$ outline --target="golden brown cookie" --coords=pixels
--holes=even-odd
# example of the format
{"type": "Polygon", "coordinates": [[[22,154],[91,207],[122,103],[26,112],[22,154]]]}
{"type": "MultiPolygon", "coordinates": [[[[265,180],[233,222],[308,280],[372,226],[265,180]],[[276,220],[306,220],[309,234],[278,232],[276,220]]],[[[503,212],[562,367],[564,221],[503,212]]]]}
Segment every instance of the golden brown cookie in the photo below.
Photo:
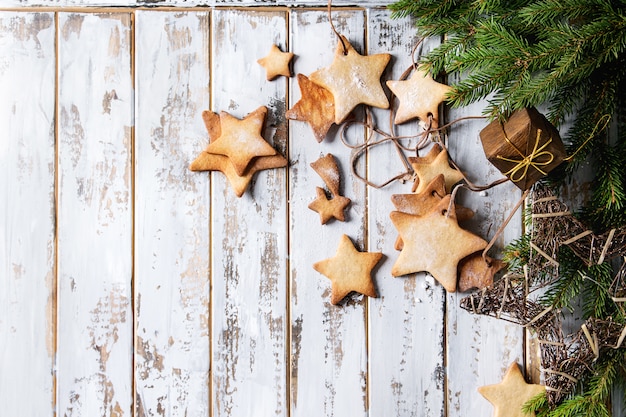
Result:
{"type": "Polygon", "coordinates": [[[268,55],[256,61],[266,70],[266,77],[269,82],[279,76],[291,77],[291,73],[289,67],[290,62],[294,54],[289,52],[282,52],[277,45],[272,45],[271,49],[268,55]]]}
{"type": "Polygon", "coordinates": [[[414,118],[418,118],[427,124],[430,114],[433,118],[432,127],[435,128],[439,126],[439,105],[444,101],[446,96],[452,87],[436,82],[427,71],[417,70],[412,75],[410,79],[406,80],[396,81],[390,80],[386,83],[390,90],[398,97],[400,104],[396,112],[395,119],[395,124],[401,124],[414,118]]]}
{"type": "Polygon", "coordinates": [[[311,163],[310,165],[322,179],[330,191],[332,195],[339,195],[340,182],[341,180],[339,169],[335,158],[333,154],[329,153],[324,156],[311,163]]]}
{"type": "Polygon", "coordinates": [[[419,193],[423,191],[434,178],[441,174],[445,175],[444,176],[446,188],[446,192],[451,192],[453,186],[463,179],[463,174],[455,168],[451,167],[448,158],[448,154],[446,150],[441,148],[435,144],[426,156],[422,157],[412,157],[408,158],[411,165],[417,177],[412,191],[419,193]]]}
{"type": "Polygon", "coordinates": [[[360,252],[357,250],[348,236],[344,234],[341,239],[338,249],[334,257],[323,260],[314,264],[313,268],[330,279],[332,292],[331,299],[331,303],[336,305],[351,292],[355,291],[370,297],[377,297],[376,290],[371,275],[373,269],[382,257],[382,253],[360,252]]]}
{"type": "Polygon", "coordinates": [[[526,413],[522,412],[522,408],[525,403],[536,396],[546,393],[546,387],[541,385],[526,383],[524,378],[517,363],[513,362],[508,369],[502,381],[498,384],[482,386],[478,388],[479,393],[489,401],[494,407],[493,417],[535,417],[535,413],[526,413]]]}
{"type": "Polygon", "coordinates": [[[340,221],[345,221],[345,210],[351,201],[350,199],[339,195],[333,195],[329,200],[323,188],[316,187],[316,199],[308,205],[308,208],[319,213],[321,224],[326,224],[329,220],[334,218],[340,221]]]}
{"type": "MultiPolygon", "coordinates": [[[[243,175],[238,175],[228,157],[223,155],[209,153],[205,150],[190,164],[189,169],[193,171],[220,171],[226,176],[234,191],[237,197],[241,197],[247,188],[255,173],[261,170],[285,167],[288,162],[285,157],[277,153],[274,155],[268,156],[254,157],[243,175]]],[[[211,111],[204,111],[202,117],[209,135],[210,142],[213,142],[219,138],[221,134],[221,128],[220,115],[211,111]]]]}
{"type": "Polygon", "coordinates": [[[493,284],[494,276],[507,265],[505,262],[487,256],[483,259],[482,252],[478,252],[465,258],[459,262],[458,271],[459,276],[458,285],[458,290],[462,293],[473,288],[482,289],[487,287],[493,284]]]}
{"type": "MultiPolygon", "coordinates": [[[[432,180],[424,190],[420,193],[398,194],[392,195],[391,199],[397,211],[420,216],[424,215],[432,211],[446,194],[445,186],[444,175],[440,174],[432,180]]],[[[475,214],[472,210],[468,208],[460,206],[456,206],[456,211],[457,221],[461,222],[470,219],[475,214]]],[[[401,237],[398,237],[393,248],[397,250],[401,250],[403,246],[401,237]]]]}
{"type": "Polygon", "coordinates": [[[392,55],[386,53],[367,56],[360,55],[343,35],[339,40],[334,59],[329,67],[321,68],[310,75],[310,80],[327,89],[333,94],[335,105],[335,123],[340,125],[358,104],[364,104],[385,109],[389,107],[389,102],[382,87],[380,79],[392,55]]]}
{"type": "Polygon", "coordinates": [[[220,134],[218,138],[210,143],[205,152],[227,156],[235,169],[237,175],[242,176],[253,158],[261,156],[271,156],[277,153],[275,149],[261,136],[267,110],[266,106],[261,106],[241,120],[223,111],[219,113],[220,125],[220,134]]]}
{"type": "Polygon", "coordinates": [[[423,216],[418,216],[395,211],[391,213],[390,217],[404,242],[404,246],[392,269],[392,276],[400,276],[422,271],[428,272],[449,292],[455,292],[457,283],[457,267],[460,260],[465,257],[486,247],[487,242],[481,238],[459,227],[455,213],[454,204],[450,205],[450,195],[446,195],[431,212],[423,216]]]}
{"type": "Polygon", "coordinates": [[[335,119],[335,110],[333,94],[331,92],[309,80],[309,78],[302,74],[297,74],[297,78],[301,93],[301,98],[293,107],[286,112],[286,117],[289,119],[307,122],[311,128],[317,141],[322,142],[326,136],[335,119]]]}

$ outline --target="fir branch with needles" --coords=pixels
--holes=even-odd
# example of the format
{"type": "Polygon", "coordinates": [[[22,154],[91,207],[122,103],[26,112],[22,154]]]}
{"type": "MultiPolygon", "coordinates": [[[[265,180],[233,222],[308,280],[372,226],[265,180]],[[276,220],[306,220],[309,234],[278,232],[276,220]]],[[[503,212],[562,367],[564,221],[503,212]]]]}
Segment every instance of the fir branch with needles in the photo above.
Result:
{"type": "MultiPolygon", "coordinates": [[[[394,16],[413,16],[417,33],[422,37],[438,37],[442,39],[440,46],[421,57],[419,63],[434,76],[458,75],[447,98],[448,105],[460,107],[479,101],[486,102],[484,113],[490,120],[506,120],[513,111],[529,107],[547,108],[547,117],[557,128],[567,122],[569,127],[563,136],[570,157],[568,162],[552,172],[541,182],[556,190],[568,186],[570,179],[584,167],[594,174],[588,197],[575,215],[596,233],[600,234],[626,225],[626,55],[626,0],[400,0],[390,6],[394,16]]],[[[532,257],[531,243],[534,238],[529,231],[511,244],[504,250],[509,269],[519,273],[532,262],[536,276],[527,276],[528,285],[543,289],[540,303],[557,311],[568,311],[580,304],[584,318],[595,318],[625,324],[624,309],[616,306],[610,291],[614,282],[615,263],[606,262],[590,266],[565,245],[556,251],[558,268],[532,257]]],[[[531,400],[526,407],[540,417],[609,417],[610,392],[626,385],[626,349],[604,350],[591,367],[593,371],[579,382],[579,390],[557,406],[539,398],[531,400]]]]}

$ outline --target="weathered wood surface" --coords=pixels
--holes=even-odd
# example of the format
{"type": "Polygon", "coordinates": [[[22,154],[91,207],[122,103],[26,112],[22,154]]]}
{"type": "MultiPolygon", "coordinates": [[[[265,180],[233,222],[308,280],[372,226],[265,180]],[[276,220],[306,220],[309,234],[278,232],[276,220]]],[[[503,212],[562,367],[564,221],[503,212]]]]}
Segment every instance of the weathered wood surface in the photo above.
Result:
{"type": "MultiPolygon", "coordinates": [[[[499,382],[512,361],[524,364],[524,342],[523,331],[520,327],[501,320],[470,314],[459,307],[460,300],[464,295],[460,293],[447,294],[446,331],[448,386],[448,416],[467,416],[467,410],[473,410],[478,415],[488,415],[492,409],[491,404],[476,392],[476,387],[499,382]]],[[[481,193],[464,190],[459,190],[459,203],[472,209],[476,214],[466,223],[467,227],[489,241],[520,198],[520,192],[512,183],[508,182],[481,193]]],[[[488,162],[482,150],[478,133],[486,124],[483,119],[458,122],[450,130],[448,145],[451,157],[464,171],[470,181],[480,185],[489,183],[502,177],[501,173],[488,162]]],[[[489,253],[491,257],[498,257],[500,248],[520,235],[522,231],[521,217],[519,213],[508,225],[495,246],[489,253]]],[[[449,110],[449,121],[465,116],[479,116],[484,106],[481,102],[469,106],[449,110]]]]}
{"type": "Polygon", "coordinates": [[[52,416],[54,400],[54,366],[56,325],[55,268],[55,139],[54,135],[55,113],[55,38],[54,15],[50,13],[3,13],[0,17],[0,121],[3,131],[0,143],[0,406],[4,415],[25,415],[52,416]]]}
{"type": "Polygon", "coordinates": [[[58,253],[57,400],[59,414],[65,416],[101,415],[124,416],[132,414],[133,392],[133,323],[132,298],[133,232],[132,209],[133,200],[131,155],[132,151],[133,99],[131,63],[131,15],[127,13],[59,13],[58,18],[59,105],[58,152],[58,253]]]}
{"type": "MultiPolygon", "coordinates": [[[[222,173],[212,173],[211,229],[212,237],[212,360],[213,416],[287,415],[287,295],[287,219],[286,168],[258,171],[244,196],[237,198],[222,173]]],[[[211,89],[213,112],[225,111],[240,119],[264,104],[268,109],[263,137],[284,155],[287,147],[285,110],[286,102],[286,82],[282,77],[273,82],[267,82],[265,70],[255,61],[268,53],[273,42],[285,49],[286,41],[286,13],[266,11],[252,13],[239,10],[215,10],[212,15],[213,41],[212,78],[211,89]]]]}
{"type": "MultiPolygon", "coordinates": [[[[430,275],[423,273],[395,278],[391,275],[391,269],[399,253],[393,248],[398,234],[389,217],[390,211],[395,210],[390,198],[392,194],[411,193],[412,182],[396,182],[383,189],[371,189],[368,203],[369,221],[368,231],[372,250],[381,251],[387,255],[386,260],[377,273],[377,280],[381,289],[381,298],[369,300],[369,329],[370,349],[369,360],[378,365],[371,367],[370,410],[371,415],[387,415],[408,416],[412,415],[441,416],[445,414],[445,361],[444,338],[445,292],[430,275]]],[[[391,20],[387,10],[374,10],[369,17],[369,53],[393,53],[393,59],[384,78],[396,81],[413,62],[412,52],[417,40],[411,19],[391,20]]],[[[395,147],[389,143],[369,149],[369,181],[379,184],[404,171],[404,167],[395,147]]],[[[389,111],[376,109],[373,113],[377,124],[386,132],[391,134],[389,111]]],[[[416,122],[395,126],[395,135],[414,135],[422,130],[416,122]]],[[[418,51],[424,53],[438,44],[437,40],[427,39],[418,51]]],[[[391,104],[394,109],[399,105],[396,99],[391,104]]]]}
{"type": "Polygon", "coordinates": [[[140,11],[135,16],[136,32],[135,225],[135,309],[136,327],[135,356],[136,416],[151,416],[166,412],[170,416],[205,416],[209,415],[210,323],[210,230],[209,223],[210,203],[209,176],[191,172],[187,166],[205,146],[206,131],[200,113],[209,107],[210,95],[209,51],[210,15],[207,11],[178,13],[164,12],[155,13],[140,11]]]}
{"type": "MultiPolygon", "coordinates": [[[[46,7],[147,7],[165,6],[181,8],[226,6],[247,7],[279,6],[284,7],[315,7],[326,6],[328,1],[322,0],[212,0],[0,0],[0,8],[23,8],[39,6],[46,7]]],[[[386,0],[333,0],[332,5],[337,6],[383,7],[393,2],[386,0]]]]}
{"type": "MultiPolygon", "coordinates": [[[[27,10],[0,12],[0,88],[5,97],[0,112],[6,136],[0,140],[0,219],[0,399],[18,416],[26,403],[33,415],[180,416],[458,416],[491,414],[491,405],[476,392],[477,386],[498,382],[512,360],[524,361],[524,341],[522,329],[493,319],[476,317],[458,308],[459,294],[448,294],[427,274],[396,278],[389,273],[398,253],[393,247],[397,233],[389,218],[392,194],[410,192],[411,183],[396,183],[382,189],[368,187],[350,174],[350,151],[341,141],[336,126],[323,143],[317,143],[307,123],[286,120],[284,114],[301,96],[295,77],[266,81],[265,70],[257,64],[273,43],[295,53],[293,73],[308,74],[332,62],[337,44],[325,8],[224,8],[131,10],[34,13],[27,10]],[[191,172],[186,167],[209,142],[201,117],[202,110],[225,111],[240,119],[263,104],[269,109],[263,136],[290,161],[290,167],[259,172],[242,198],[236,197],[222,173],[191,172]],[[380,298],[352,295],[339,306],[330,305],[330,281],[311,267],[313,263],[334,255],[341,235],[346,233],[361,251],[383,252],[384,257],[373,275],[380,298]],[[329,152],[335,154],[342,172],[342,193],[352,199],[345,222],[333,221],[321,226],[318,214],[306,208],[323,182],[309,164],[329,152]],[[28,374],[28,381],[16,383],[13,374],[28,374]]],[[[393,57],[382,79],[397,79],[410,63],[415,31],[410,20],[391,20],[389,10],[365,7],[333,10],[334,25],[363,54],[390,53],[393,57]]],[[[477,138],[484,121],[459,122],[450,129],[449,153],[475,183],[485,183],[501,175],[487,163],[477,138]]],[[[489,240],[520,194],[508,183],[483,195],[461,190],[458,198],[477,213],[469,227],[489,240]]],[[[358,170],[377,183],[402,170],[394,147],[381,145],[359,161],[358,170]]],[[[448,111],[447,120],[481,113],[482,105],[448,111]]],[[[519,216],[513,220],[497,247],[521,233],[519,216]]],[[[373,119],[388,132],[389,111],[376,108],[373,119]]],[[[397,134],[416,133],[416,122],[397,127],[397,134]]],[[[364,134],[355,128],[347,133],[351,141],[363,141],[364,134]]],[[[430,39],[422,47],[424,52],[438,43],[430,39]]]]}
{"type": "MultiPolygon", "coordinates": [[[[367,249],[365,239],[365,223],[367,214],[364,185],[349,175],[349,154],[337,135],[337,129],[332,129],[322,144],[316,141],[307,122],[290,122],[290,249],[291,356],[290,383],[292,416],[310,416],[312,410],[318,410],[321,415],[367,415],[367,365],[366,302],[362,296],[353,297],[339,308],[330,304],[330,280],[312,269],[313,263],[334,256],[342,235],[346,234],[360,251],[367,249]],[[329,153],[335,155],[342,177],[340,192],[352,200],[346,211],[346,222],[332,221],[322,227],[318,213],[307,208],[315,198],[315,186],[325,187],[322,180],[309,164],[329,153]]],[[[337,37],[329,29],[328,16],[324,12],[295,10],[291,16],[291,48],[297,56],[294,65],[294,72],[306,75],[332,62],[338,42],[337,37]]],[[[337,29],[357,47],[362,48],[364,41],[365,14],[362,10],[339,11],[332,15],[337,29]]],[[[291,78],[292,104],[301,98],[296,80],[291,78]]]]}

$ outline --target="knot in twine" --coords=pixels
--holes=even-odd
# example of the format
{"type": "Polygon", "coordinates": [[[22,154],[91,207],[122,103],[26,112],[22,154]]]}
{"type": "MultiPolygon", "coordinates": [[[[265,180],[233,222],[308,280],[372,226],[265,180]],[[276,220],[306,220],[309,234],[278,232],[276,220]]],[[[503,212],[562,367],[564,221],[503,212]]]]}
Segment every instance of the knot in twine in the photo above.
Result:
{"type": "Polygon", "coordinates": [[[541,134],[541,130],[538,128],[534,147],[532,151],[529,155],[525,155],[510,141],[506,135],[504,136],[506,141],[514,148],[521,157],[521,159],[508,158],[497,154],[497,158],[508,162],[515,163],[515,166],[504,174],[506,176],[513,182],[518,182],[522,180],[526,177],[529,168],[532,167],[544,175],[548,175],[540,167],[546,166],[552,163],[554,159],[554,155],[549,151],[545,149],[549,146],[553,138],[549,138],[543,145],[539,146],[539,141],[541,134]],[[538,159],[545,156],[549,156],[546,161],[538,161],[538,159]]]}

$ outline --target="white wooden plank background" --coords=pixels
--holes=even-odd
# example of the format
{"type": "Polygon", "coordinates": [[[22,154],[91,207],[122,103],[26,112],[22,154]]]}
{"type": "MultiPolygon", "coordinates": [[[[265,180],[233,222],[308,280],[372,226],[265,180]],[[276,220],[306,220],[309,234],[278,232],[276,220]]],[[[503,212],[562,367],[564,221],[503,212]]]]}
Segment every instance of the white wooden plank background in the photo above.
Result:
{"type": "MultiPolygon", "coordinates": [[[[212,174],[212,207],[211,214],[213,307],[212,311],[213,415],[244,416],[287,415],[286,353],[288,316],[286,307],[287,271],[287,223],[286,168],[258,172],[247,193],[238,199],[221,173],[212,174]]],[[[212,103],[214,112],[226,111],[240,119],[264,104],[269,109],[264,135],[283,155],[286,148],[286,121],[284,115],[286,84],[283,79],[267,83],[265,71],[255,61],[268,53],[273,42],[285,48],[286,32],[286,16],[284,12],[265,11],[252,13],[239,10],[215,10],[212,16],[214,58],[212,62],[212,103]]]]}
{"type": "MultiPolygon", "coordinates": [[[[459,307],[459,303],[464,294],[460,293],[447,294],[446,329],[448,387],[448,416],[465,416],[468,409],[475,410],[482,415],[488,415],[492,409],[491,404],[476,392],[476,387],[499,382],[510,364],[515,360],[520,364],[524,363],[523,349],[524,345],[523,331],[519,326],[484,316],[471,315],[459,307]]],[[[520,191],[510,181],[482,193],[470,192],[463,189],[459,191],[459,203],[472,209],[475,214],[465,225],[489,241],[520,198],[520,191]]],[[[479,185],[487,184],[502,177],[501,173],[489,163],[481,149],[478,133],[485,125],[484,120],[464,120],[451,128],[448,145],[451,157],[460,166],[471,181],[479,185]]],[[[521,235],[522,231],[520,218],[516,217],[509,223],[498,243],[489,253],[491,257],[497,257],[504,243],[512,240],[521,235]]],[[[476,103],[470,106],[450,110],[448,117],[451,121],[464,116],[481,115],[482,103],[476,103]]]]}
{"type": "Polygon", "coordinates": [[[210,15],[207,11],[175,13],[139,11],[136,15],[136,53],[135,208],[135,242],[136,392],[136,415],[205,416],[209,414],[210,324],[210,295],[209,272],[210,229],[208,219],[210,211],[209,176],[196,174],[187,169],[188,164],[205,146],[206,131],[200,113],[209,107],[209,63],[210,15]]]}
{"type": "MultiPolygon", "coordinates": [[[[370,299],[369,308],[370,363],[371,385],[370,391],[371,415],[413,415],[436,416],[445,415],[445,368],[444,332],[445,292],[430,275],[423,273],[395,278],[391,275],[391,269],[399,252],[393,248],[398,234],[389,217],[390,211],[395,210],[390,198],[392,194],[410,193],[413,182],[397,182],[382,190],[374,189],[369,192],[369,224],[368,228],[372,250],[377,250],[387,254],[387,259],[378,272],[378,281],[383,291],[380,299],[370,299]]],[[[393,52],[393,59],[384,79],[398,80],[413,61],[411,54],[417,39],[410,19],[392,20],[387,10],[372,10],[368,20],[370,53],[393,52]]],[[[369,180],[379,184],[404,171],[404,167],[394,146],[385,145],[371,148],[369,154],[369,180]]],[[[386,133],[391,133],[389,111],[376,109],[374,113],[377,123],[386,133]]],[[[414,122],[396,126],[397,135],[414,135],[422,129],[414,122]]],[[[425,53],[439,43],[436,39],[427,39],[419,50],[425,53]]],[[[392,105],[397,108],[396,100],[392,105]]]]}
{"type": "MultiPolygon", "coordinates": [[[[390,220],[391,194],[409,192],[411,184],[397,183],[383,189],[369,188],[349,174],[350,153],[333,128],[325,141],[318,144],[306,122],[287,122],[283,113],[301,97],[295,77],[268,81],[256,60],[266,55],[272,43],[295,53],[292,72],[308,74],[332,62],[337,42],[325,8],[276,8],[121,9],[65,11],[57,7],[94,5],[86,2],[23,3],[3,0],[0,7],[53,6],[47,13],[24,9],[0,12],[0,119],[7,135],[0,139],[0,286],[0,402],[10,415],[117,416],[449,416],[490,415],[492,406],[475,391],[478,386],[498,382],[512,360],[524,361],[523,331],[493,319],[475,317],[458,308],[459,294],[447,294],[427,273],[393,279],[389,271],[399,253],[392,248],[397,234],[390,220]],[[221,173],[191,172],[186,167],[209,142],[201,117],[202,110],[226,111],[240,119],[263,104],[269,108],[264,137],[291,162],[289,167],[259,172],[243,197],[238,199],[221,173]],[[385,255],[373,275],[380,298],[351,295],[340,307],[329,304],[330,280],[313,270],[312,263],[333,256],[342,234],[348,234],[359,250],[380,251],[385,255]],[[345,222],[332,221],[322,227],[318,214],[306,208],[323,182],[309,164],[327,153],[334,153],[342,173],[342,193],[352,199],[345,222]]],[[[415,31],[410,20],[391,20],[387,9],[370,7],[381,2],[360,2],[360,7],[333,9],[335,27],[363,54],[390,53],[393,57],[382,79],[397,79],[410,63],[415,31]]],[[[473,180],[484,184],[500,175],[485,160],[477,137],[483,121],[455,124],[448,139],[451,155],[473,180]]],[[[478,213],[469,227],[489,239],[520,195],[509,183],[481,195],[460,190],[461,202],[478,213]]],[[[392,147],[379,147],[362,159],[359,170],[377,182],[401,170],[392,147]]],[[[327,2],[241,2],[208,3],[207,5],[323,5],[327,2]]],[[[481,105],[448,111],[447,118],[481,114],[481,105]]],[[[372,114],[384,130],[388,130],[389,111],[377,109],[372,114]]],[[[504,242],[519,236],[519,217],[505,230],[504,242]]],[[[416,124],[399,127],[397,133],[416,131],[416,124]]],[[[163,3],[172,6],[194,6],[194,2],[163,3]]],[[[422,49],[434,48],[438,41],[429,39],[422,49]]]]}
{"type": "MultiPolygon", "coordinates": [[[[367,415],[367,349],[365,311],[366,306],[363,296],[352,298],[341,309],[330,304],[330,281],[312,269],[312,263],[334,256],[342,234],[348,235],[359,250],[364,250],[366,212],[364,186],[349,175],[349,154],[336,135],[336,129],[331,129],[329,137],[320,144],[315,139],[307,123],[293,121],[290,125],[290,223],[291,341],[291,400],[293,416],[309,416],[312,410],[319,410],[320,415],[367,415]],[[329,152],[335,156],[342,175],[341,193],[353,201],[346,211],[346,222],[332,221],[321,227],[318,213],[306,208],[315,197],[315,187],[325,185],[309,164],[329,152]]],[[[323,12],[295,10],[291,16],[291,43],[293,51],[297,56],[294,65],[294,72],[308,75],[320,67],[330,65],[333,60],[338,40],[329,28],[327,14],[323,12]]],[[[362,48],[364,39],[365,15],[362,10],[346,10],[333,14],[337,29],[347,37],[355,47],[362,48]]],[[[300,98],[297,82],[292,78],[292,104],[300,98]]]]}
{"type": "Polygon", "coordinates": [[[58,156],[58,260],[57,405],[61,415],[127,415],[131,413],[133,394],[132,231],[132,118],[133,102],[131,60],[131,15],[127,13],[58,13],[59,109],[58,156]]]}
{"type": "Polygon", "coordinates": [[[56,320],[55,233],[55,138],[54,134],[55,116],[55,36],[54,15],[50,13],[28,13],[3,13],[0,17],[0,124],[4,130],[0,143],[0,400],[3,415],[20,415],[52,416],[54,400],[54,381],[56,320]]]}

